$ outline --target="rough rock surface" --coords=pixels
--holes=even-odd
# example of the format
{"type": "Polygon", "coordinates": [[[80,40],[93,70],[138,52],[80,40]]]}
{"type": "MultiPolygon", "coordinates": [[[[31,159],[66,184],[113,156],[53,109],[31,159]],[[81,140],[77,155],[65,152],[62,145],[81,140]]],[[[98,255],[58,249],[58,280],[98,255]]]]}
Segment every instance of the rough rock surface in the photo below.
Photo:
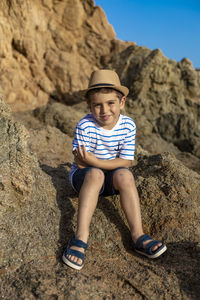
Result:
{"type": "Polygon", "coordinates": [[[86,107],[87,107],[85,102],[85,109],[84,109],[82,104],[80,108],[78,105],[72,106],[67,106],[63,104],[56,102],[52,101],[54,102],[49,102],[46,106],[39,108],[34,111],[34,116],[45,125],[48,125],[53,126],[59,129],[64,133],[70,135],[68,136],[73,137],[76,124],[84,116],[87,111],[86,107]]]}
{"type": "Polygon", "coordinates": [[[60,260],[61,255],[67,241],[74,234],[77,212],[77,197],[71,189],[67,180],[68,172],[72,158],[68,146],[64,152],[65,144],[70,143],[72,139],[54,127],[49,126],[31,129],[29,143],[25,137],[28,133],[23,126],[12,121],[8,107],[1,101],[1,134],[1,141],[7,141],[1,149],[1,155],[4,159],[1,169],[7,182],[2,182],[1,186],[6,186],[2,191],[4,212],[1,217],[2,223],[2,231],[3,259],[1,265],[1,299],[121,299],[125,298],[130,299],[198,299],[199,291],[198,279],[199,261],[199,213],[200,176],[182,165],[172,154],[166,153],[161,155],[149,156],[139,146],[137,155],[138,163],[132,170],[135,176],[141,200],[144,229],[155,237],[164,239],[168,246],[168,250],[162,258],[152,262],[137,255],[132,251],[130,236],[124,216],[121,210],[118,197],[100,198],[98,206],[92,221],[89,243],[84,269],[79,273],[63,266],[60,260]],[[13,181],[18,173],[18,184],[21,188],[18,199],[13,181]],[[29,151],[34,151],[40,162],[40,169],[35,157],[29,151]],[[23,178],[30,178],[35,184],[26,183],[23,178]],[[15,159],[9,161],[8,156],[12,157],[13,151],[15,159]],[[15,126],[15,133],[11,130],[15,126]],[[9,191],[12,195],[8,194],[4,191],[9,191]]]}
{"type": "Polygon", "coordinates": [[[59,212],[56,207],[56,192],[50,178],[41,169],[35,156],[30,151],[27,146],[28,133],[24,126],[12,120],[8,107],[1,101],[0,106],[0,155],[1,159],[0,168],[0,187],[1,211],[0,215],[1,223],[1,267],[6,267],[14,265],[18,265],[47,254],[53,253],[56,248],[56,239],[58,239],[58,234],[57,230],[59,221],[59,212]],[[50,233],[49,229],[50,223],[55,223],[50,233]]]}
{"type": "Polygon", "coordinates": [[[163,238],[171,242],[178,242],[184,240],[191,241],[198,241],[200,236],[200,226],[198,220],[200,214],[199,199],[199,182],[200,176],[196,173],[183,166],[172,154],[167,153],[146,157],[140,158],[136,167],[133,168],[133,172],[137,178],[137,182],[142,204],[142,209],[144,216],[146,231],[152,233],[153,235],[162,234],[163,238]],[[152,220],[152,215],[154,220],[152,220]]]}
{"type": "Polygon", "coordinates": [[[199,206],[200,184],[200,71],[194,69],[190,61],[185,59],[178,63],[167,59],[159,50],[152,50],[116,40],[114,31],[101,8],[95,6],[92,0],[53,0],[19,1],[1,0],[0,5],[0,32],[1,36],[0,53],[0,79],[5,100],[10,106],[0,99],[0,216],[1,239],[0,270],[0,299],[107,299],[199,299],[200,239],[200,210],[199,206]],[[157,238],[162,239],[167,243],[168,250],[159,260],[151,261],[134,253],[126,221],[120,207],[119,197],[100,198],[97,209],[92,220],[88,251],[84,268],[79,272],[66,268],[61,261],[61,256],[68,240],[75,232],[77,214],[78,200],[68,181],[68,173],[72,160],[71,145],[75,124],[88,111],[78,92],[85,87],[91,71],[103,67],[115,69],[119,74],[122,81],[130,90],[125,112],[137,122],[137,146],[136,165],[131,168],[135,177],[141,201],[143,223],[145,231],[157,238]]]}
{"type": "Polygon", "coordinates": [[[85,80],[87,80],[92,70],[101,67],[103,58],[112,52],[125,47],[120,41],[115,40],[115,33],[112,27],[107,20],[104,11],[99,7],[95,7],[93,0],[64,0],[58,1],[54,0],[18,1],[1,0],[0,5],[0,31],[1,41],[0,46],[1,68],[0,76],[2,89],[6,100],[15,111],[26,111],[47,103],[50,96],[63,101],[66,101],[72,93],[85,88],[85,80]]]}

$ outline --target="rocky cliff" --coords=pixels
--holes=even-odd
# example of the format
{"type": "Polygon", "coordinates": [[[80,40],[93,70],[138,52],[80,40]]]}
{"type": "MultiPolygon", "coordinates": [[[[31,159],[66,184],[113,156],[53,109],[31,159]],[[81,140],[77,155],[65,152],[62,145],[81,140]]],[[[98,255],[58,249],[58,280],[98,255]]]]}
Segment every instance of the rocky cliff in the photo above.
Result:
{"type": "Polygon", "coordinates": [[[6,100],[15,111],[22,111],[29,110],[46,103],[50,97],[61,100],[67,100],[72,93],[76,92],[85,87],[85,82],[90,75],[91,71],[102,66],[101,62],[104,56],[108,55],[117,48],[117,42],[115,42],[115,33],[112,27],[107,21],[105,14],[100,7],[95,7],[92,0],[73,0],[58,1],[54,0],[18,1],[12,1],[2,0],[0,4],[0,27],[1,43],[0,47],[1,67],[1,85],[3,89],[6,100]]]}
{"type": "Polygon", "coordinates": [[[160,50],[152,50],[116,40],[114,30],[108,22],[102,9],[89,0],[59,0],[16,1],[2,0],[0,4],[0,65],[1,87],[3,97],[0,101],[0,200],[1,253],[0,257],[1,275],[0,291],[2,299],[162,299],[199,299],[199,276],[200,208],[199,204],[200,186],[200,84],[199,71],[195,70],[188,59],[177,62],[167,59],[160,50]],[[85,265],[80,273],[64,267],[60,259],[63,249],[75,230],[78,201],[68,182],[68,173],[72,160],[71,145],[75,123],[88,111],[79,91],[87,86],[87,81],[91,71],[98,68],[109,68],[117,71],[123,83],[129,87],[130,93],[127,100],[126,111],[137,123],[137,146],[136,163],[131,169],[135,177],[141,201],[144,229],[156,238],[162,239],[168,244],[168,251],[159,259],[153,262],[137,255],[133,252],[128,228],[117,197],[100,198],[91,226],[91,232],[85,265]]]}

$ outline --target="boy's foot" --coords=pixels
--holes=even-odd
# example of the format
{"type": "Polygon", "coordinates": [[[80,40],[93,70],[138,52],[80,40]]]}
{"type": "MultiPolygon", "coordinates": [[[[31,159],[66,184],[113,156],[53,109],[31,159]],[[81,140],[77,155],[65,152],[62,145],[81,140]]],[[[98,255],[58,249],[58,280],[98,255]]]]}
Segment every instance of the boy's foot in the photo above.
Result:
{"type": "MultiPolygon", "coordinates": [[[[76,256],[72,255],[67,255],[67,259],[68,258],[72,261],[81,265],[83,261],[82,260],[82,259],[76,256]]],[[[85,251],[84,248],[77,247],[75,246],[71,246],[70,249],[72,250],[76,250],[82,252],[84,255],[85,251]]]]}
{"type": "Polygon", "coordinates": [[[166,245],[160,241],[154,240],[148,235],[146,234],[141,236],[140,236],[134,244],[134,247],[135,251],[150,258],[156,258],[163,254],[167,249],[166,245]]]}
{"type": "Polygon", "coordinates": [[[84,253],[86,249],[87,251],[88,246],[87,244],[80,240],[75,238],[73,238],[69,243],[66,250],[64,252],[62,259],[65,264],[77,270],[79,270],[83,267],[84,263],[84,258],[85,254],[84,253]]]}

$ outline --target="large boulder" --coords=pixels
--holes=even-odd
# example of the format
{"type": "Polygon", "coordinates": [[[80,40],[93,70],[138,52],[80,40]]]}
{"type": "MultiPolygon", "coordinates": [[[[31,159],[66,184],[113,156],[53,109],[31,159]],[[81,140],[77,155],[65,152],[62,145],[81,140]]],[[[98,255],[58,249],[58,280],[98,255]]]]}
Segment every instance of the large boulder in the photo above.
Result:
{"type": "Polygon", "coordinates": [[[154,235],[161,236],[170,242],[178,242],[183,240],[199,242],[200,226],[199,222],[200,210],[199,203],[200,187],[199,185],[200,175],[186,167],[170,153],[164,153],[147,157],[143,156],[139,157],[137,166],[132,169],[133,173],[137,178],[137,184],[141,200],[144,222],[147,231],[152,233],[154,235]]]}
{"type": "Polygon", "coordinates": [[[51,101],[45,106],[43,106],[34,110],[34,114],[35,118],[45,125],[49,125],[57,128],[64,133],[73,138],[76,125],[81,118],[86,114],[86,112],[87,106],[85,102],[85,109],[81,104],[81,107],[77,107],[77,104],[75,107],[71,106],[68,106],[58,102],[51,101]]]}
{"type": "MultiPolygon", "coordinates": [[[[58,129],[49,126],[30,130],[29,146],[37,155],[41,163],[41,170],[35,156],[30,154],[25,136],[22,139],[22,132],[27,132],[22,125],[14,123],[21,131],[15,130],[15,140],[6,126],[1,126],[1,136],[4,141],[8,140],[3,152],[16,153],[17,160],[10,155],[10,161],[5,154],[2,167],[7,183],[7,189],[12,195],[12,199],[8,197],[4,190],[3,196],[4,202],[8,203],[9,209],[4,207],[4,212],[1,216],[3,233],[2,237],[3,261],[1,289],[2,298],[9,299],[21,298],[28,299],[121,299],[125,296],[129,299],[165,299],[169,298],[184,299],[198,299],[199,264],[198,255],[199,251],[198,242],[200,231],[199,222],[200,210],[199,212],[200,177],[197,173],[185,168],[172,154],[166,153],[160,155],[150,156],[140,146],[137,151],[138,164],[131,169],[135,177],[141,201],[142,215],[145,232],[152,234],[156,238],[163,239],[167,244],[168,250],[163,257],[155,261],[150,261],[134,253],[126,220],[120,206],[119,197],[100,197],[98,205],[92,220],[89,242],[84,269],[78,273],[66,267],[59,261],[67,241],[74,233],[76,226],[78,203],[77,195],[73,193],[67,183],[67,172],[65,166],[70,164],[73,156],[65,157],[67,164],[59,163],[60,145],[65,140],[69,143],[71,139],[66,137],[64,133],[58,133],[58,129]],[[13,184],[9,184],[15,175],[17,168],[21,189],[18,198],[13,197],[13,184]],[[35,181],[29,186],[24,180],[29,174],[30,182],[35,181]],[[58,151],[56,162],[53,155],[52,150],[58,151]],[[26,165],[20,161],[22,155],[26,165]],[[19,200],[23,204],[18,207],[19,200]],[[12,175],[7,171],[12,169],[12,175]],[[16,167],[13,172],[13,165],[16,167]]],[[[1,109],[1,121],[9,122],[11,129],[13,123],[9,115],[8,107],[2,102],[1,109]]]]}
{"type": "Polygon", "coordinates": [[[83,1],[79,0],[66,0],[56,1],[50,0],[20,1],[20,3],[14,1],[2,0],[0,3],[0,29],[1,41],[4,41],[0,45],[1,69],[1,84],[6,100],[11,106],[14,111],[23,111],[30,110],[47,103],[50,96],[60,100],[66,101],[72,93],[84,88],[90,75],[91,71],[102,66],[102,58],[112,52],[119,51],[115,45],[121,44],[115,38],[115,33],[112,27],[108,22],[104,12],[99,6],[96,8],[92,0],[83,1]]]}
{"type": "Polygon", "coordinates": [[[8,106],[1,100],[0,105],[0,155],[1,159],[0,164],[0,187],[1,211],[0,215],[1,225],[1,259],[0,263],[1,267],[17,266],[45,255],[49,255],[55,253],[59,236],[58,230],[60,213],[57,207],[56,196],[56,190],[49,176],[41,170],[36,156],[30,152],[27,144],[29,135],[24,126],[12,120],[11,112],[8,106]]]}

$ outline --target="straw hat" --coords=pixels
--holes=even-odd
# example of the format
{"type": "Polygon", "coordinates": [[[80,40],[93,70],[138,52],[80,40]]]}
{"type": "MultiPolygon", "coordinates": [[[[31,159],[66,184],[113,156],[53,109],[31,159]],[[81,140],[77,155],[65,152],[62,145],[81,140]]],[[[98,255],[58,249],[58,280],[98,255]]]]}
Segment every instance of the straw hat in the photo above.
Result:
{"type": "Polygon", "coordinates": [[[127,96],[129,92],[129,89],[126,87],[121,85],[119,78],[116,72],[115,71],[102,69],[103,70],[98,70],[93,72],[91,75],[87,89],[82,91],[83,95],[86,95],[87,92],[93,89],[107,87],[112,88],[116,90],[121,92],[123,95],[127,96]]]}

